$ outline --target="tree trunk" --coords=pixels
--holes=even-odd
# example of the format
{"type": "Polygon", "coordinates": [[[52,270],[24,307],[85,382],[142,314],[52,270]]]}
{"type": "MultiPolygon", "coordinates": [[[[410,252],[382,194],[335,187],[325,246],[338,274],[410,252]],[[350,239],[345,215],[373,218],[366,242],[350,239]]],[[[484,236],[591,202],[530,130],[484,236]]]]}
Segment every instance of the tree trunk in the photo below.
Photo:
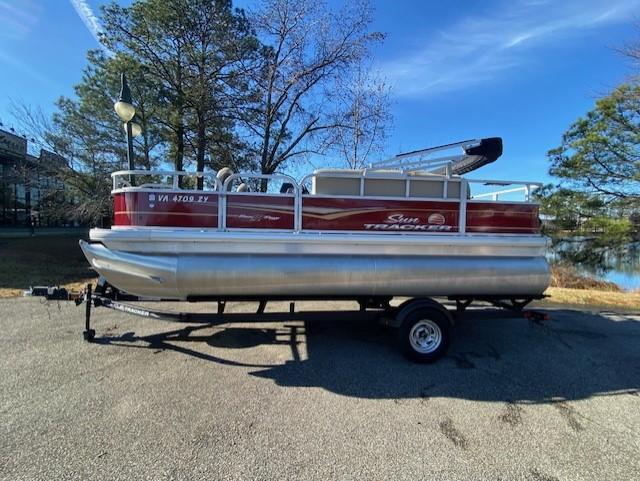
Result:
{"type": "Polygon", "coordinates": [[[143,129],[143,139],[144,161],[144,165],[147,169],[151,169],[150,153],[149,142],[149,138],[148,133],[146,129],[143,129]]]}
{"type": "MultiPolygon", "coordinates": [[[[200,114],[198,114],[197,136],[196,143],[196,148],[197,172],[204,172],[204,167],[205,155],[207,143],[206,138],[206,126],[204,120],[200,114]]],[[[203,190],[204,182],[204,177],[197,177],[197,190],[203,190]]]]}
{"type": "MultiPolygon", "coordinates": [[[[176,140],[176,148],[175,167],[176,171],[183,171],[184,151],[184,127],[182,121],[182,113],[180,110],[179,118],[178,122],[176,126],[176,140]]],[[[182,185],[182,176],[179,176],[178,185],[181,189],[182,185]]]]}
{"type": "MultiPolygon", "coordinates": [[[[184,170],[184,149],[185,151],[184,138],[185,133],[184,124],[184,113],[182,93],[181,88],[182,72],[181,65],[178,65],[176,72],[176,83],[179,89],[176,101],[177,107],[177,117],[175,129],[176,141],[176,149],[175,168],[178,172],[184,170]]],[[[178,187],[181,188],[183,181],[182,176],[178,176],[178,187]]]]}

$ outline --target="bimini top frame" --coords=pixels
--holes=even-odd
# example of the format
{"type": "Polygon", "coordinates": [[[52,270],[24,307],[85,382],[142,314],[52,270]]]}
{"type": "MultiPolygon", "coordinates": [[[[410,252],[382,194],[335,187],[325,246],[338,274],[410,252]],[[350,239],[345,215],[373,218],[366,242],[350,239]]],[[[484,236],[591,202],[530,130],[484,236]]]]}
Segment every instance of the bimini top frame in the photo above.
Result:
{"type": "Polygon", "coordinates": [[[494,161],[502,155],[503,148],[501,137],[468,140],[399,154],[391,158],[371,164],[371,168],[378,169],[397,169],[407,171],[421,170],[438,174],[455,175],[461,175],[477,169],[494,161]],[[462,149],[462,154],[450,154],[437,157],[431,157],[435,154],[452,150],[457,148],[462,149]]]}

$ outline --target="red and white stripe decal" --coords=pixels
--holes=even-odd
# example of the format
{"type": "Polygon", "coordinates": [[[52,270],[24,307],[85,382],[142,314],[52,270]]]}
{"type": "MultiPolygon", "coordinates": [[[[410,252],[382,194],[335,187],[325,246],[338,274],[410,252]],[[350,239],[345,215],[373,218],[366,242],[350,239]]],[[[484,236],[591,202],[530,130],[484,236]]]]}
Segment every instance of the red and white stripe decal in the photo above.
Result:
{"type": "MultiPolygon", "coordinates": [[[[348,199],[309,196],[303,198],[302,217],[302,228],[308,230],[331,231],[370,231],[458,232],[459,227],[459,201],[348,199]]],[[[218,227],[218,196],[214,193],[195,194],[191,193],[158,191],[154,192],[127,192],[114,194],[115,206],[114,226],[194,227],[213,228],[218,227]]],[[[227,228],[272,229],[285,229],[290,230],[294,228],[294,198],[277,195],[235,195],[231,193],[227,196],[227,228]]],[[[470,233],[497,233],[534,234],[539,232],[538,205],[492,202],[472,202],[467,204],[466,221],[466,231],[470,233]]]]}

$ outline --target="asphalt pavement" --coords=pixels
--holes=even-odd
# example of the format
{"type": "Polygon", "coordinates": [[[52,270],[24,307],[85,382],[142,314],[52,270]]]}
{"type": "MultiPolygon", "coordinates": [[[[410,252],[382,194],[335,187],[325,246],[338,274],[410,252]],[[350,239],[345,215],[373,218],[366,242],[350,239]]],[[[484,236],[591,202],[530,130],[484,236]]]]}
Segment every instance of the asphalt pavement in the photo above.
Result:
{"type": "MultiPolygon", "coordinates": [[[[106,479],[139,480],[385,480],[640,480],[640,313],[549,307],[552,320],[542,326],[517,317],[500,315],[487,309],[472,310],[456,328],[456,337],[446,357],[433,365],[414,365],[398,354],[392,329],[360,322],[336,322],[328,312],[325,320],[314,322],[293,321],[215,326],[188,326],[145,319],[103,309],[94,310],[96,343],[82,341],[84,309],[67,302],[42,303],[39,299],[0,299],[0,480],[106,479]]],[[[347,303],[307,303],[307,308],[345,308],[347,303]]],[[[231,311],[248,312],[256,304],[229,305],[231,311]]],[[[204,304],[187,306],[195,311],[213,307],[204,304]]]]}

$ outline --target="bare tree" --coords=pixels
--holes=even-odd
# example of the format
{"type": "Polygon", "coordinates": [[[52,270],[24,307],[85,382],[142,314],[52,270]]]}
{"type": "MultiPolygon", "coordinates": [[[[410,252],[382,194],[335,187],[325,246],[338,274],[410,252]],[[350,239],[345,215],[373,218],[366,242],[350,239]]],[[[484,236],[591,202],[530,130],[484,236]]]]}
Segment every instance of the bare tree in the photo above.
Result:
{"type": "Polygon", "coordinates": [[[390,91],[388,86],[379,75],[374,73],[365,64],[359,64],[350,77],[339,79],[335,88],[336,95],[337,115],[340,119],[341,127],[334,129],[334,136],[331,143],[345,165],[352,169],[363,168],[368,162],[372,154],[379,153],[384,150],[391,126],[390,101],[390,91]]]}
{"type": "Polygon", "coordinates": [[[112,150],[114,144],[110,139],[116,137],[121,131],[112,135],[101,123],[99,119],[91,115],[79,105],[68,99],[61,98],[58,103],[61,112],[55,114],[52,121],[39,109],[35,109],[22,102],[12,102],[11,107],[11,114],[29,134],[33,139],[32,143],[41,149],[40,156],[36,162],[25,163],[17,170],[24,178],[25,188],[38,190],[39,196],[39,215],[54,223],[64,223],[74,220],[99,224],[104,217],[110,216],[111,210],[110,190],[108,178],[109,172],[117,168],[118,159],[122,157],[112,150]]]}
{"type": "Polygon", "coordinates": [[[325,141],[333,135],[331,131],[344,126],[343,120],[332,107],[333,93],[341,78],[349,75],[366,55],[371,43],[382,38],[381,34],[368,32],[372,11],[367,2],[352,2],[337,12],[329,10],[322,1],[306,0],[264,0],[257,11],[252,14],[251,19],[259,39],[265,46],[260,60],[251,72],[255,89],[256,107],[247,111],[244,124],[255,139],[262,173],[271,174],[289,159],[309,153],[322,153],[330,145],[325,141]]]}

